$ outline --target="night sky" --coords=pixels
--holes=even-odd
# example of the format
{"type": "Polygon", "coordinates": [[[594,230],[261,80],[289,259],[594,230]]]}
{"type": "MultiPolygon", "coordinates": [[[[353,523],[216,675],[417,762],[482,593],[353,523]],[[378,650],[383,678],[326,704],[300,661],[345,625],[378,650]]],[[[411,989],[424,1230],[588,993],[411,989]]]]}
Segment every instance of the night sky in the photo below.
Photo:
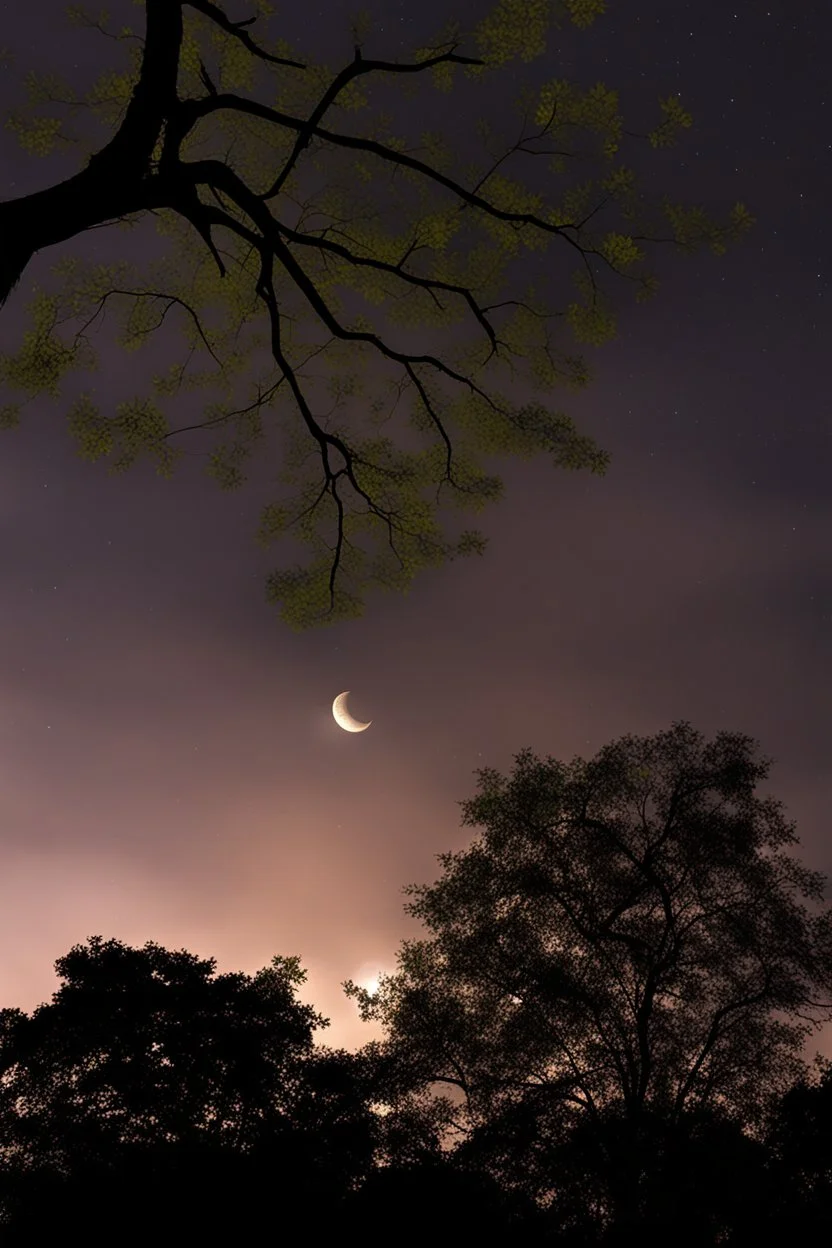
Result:
{"type": "MultiPolygon", "coordinates": [[[[0,432],[0,1004],[31,1009],[55,990],[54,959],[94,933],[217,956],[220,970],[257,970],[277,954],[299,954],[310,975],[305,996],[333,1020],[326,1040],[353,1046],[371,1035],[338,985],[391,967],[399,940],[419,930],[402,912],[402,885],[436,878],[435,854],[468,843],[456,802],[473,794],[478,765],[507,770],[520,747],[561,758],[587,757],[623,733],[653,734],[684,718],[708,736],[723,728],[752,734],[776,761],[766,786],[795,819],[807,865],[830,873],[832,602],[830,572],[832,445],[827,371],[832,334],[828,66],[832,13],[827,3],[611,0],[609,15],[588,33],[555,37],[544,60],[509,69],[490,88],[491,117],[510,141],[517,123],[508,109],[521,84],[561,74],[620,88],[625,117],[676,91],[696,121],[677,146],[651,161],[657,186],[720,211],[742,198],[758,219],[752,234],[722,258],[664,253],[655,263],[662,289],[650,303],[623,306],[617,341],[592,353],[594,383],[560,402],[613,456],[606,478],[560,473],[545,460],[506,465],[507,498],[481,519],[491,542],[486,554],[421,576],[409,596],[375,595],[363,620],[295,635],[264,601],[264,580],[276,560],[253,539],[267,491],[258,474],[243,492],[223,495],[192,456],[168,483],[143,464],[121,478],[78,459],[63,414],[90,377],[73,373],[60,399],[32,402],[18,431],[0,432]],[[332,697],[348,688],[354,715],[374,723],[359,736],[340,732],[329,713],[332,697]]],[[[58,0],[2,4],[2,42],[16,57],[2,77],[1,108],[20,107],[26,70],[58,70],[81,90],[108,64],[121,68],[117,44],[67,25],[58,0]]],[[[377,5],[367,53],[403,57],[450,14],[468,25],[486,10],[483,0],[377,5]]],[[[301,56],[339,68],[352,58],[347,5],[334,0],[273,23],[301,56]]],[[[102,230],[37,258],[0,315],[0,349],[10,349],[32,287],[62,255],[115,256],[127,236],[102,230]]],[[[76,171],[77,152],[30,158],[6,129],[0,132],[3,198],[28,193],[76,171]]],[[[95,383],[102,407],[140,392],[155,355],[126,356],[106,350],[95,383]]],[[[410,104],[437,126],[449,104],[427,83],[410,104]]],[[[141,28],[141,10],[117,0],[111,16],[141,28]]],[[[476,113],[460,107],[455,131],[475,138],[476,113]]],[[[225,7],[237,19],[250,11],[238,0],[225,7]]]]}

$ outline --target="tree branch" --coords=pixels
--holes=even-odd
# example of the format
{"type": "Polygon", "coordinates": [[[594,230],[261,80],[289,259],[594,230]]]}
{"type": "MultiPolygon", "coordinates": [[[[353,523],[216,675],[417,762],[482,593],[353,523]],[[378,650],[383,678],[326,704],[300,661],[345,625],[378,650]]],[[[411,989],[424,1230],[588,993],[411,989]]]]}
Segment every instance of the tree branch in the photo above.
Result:
{"type": "Polygon", "coordinates": [[[215,24],[241,42],[249,52],[268,63],[303,70],[307,68],[305,64],[270,54],[252,40],[245,30],[257,20],[256,16],[233,23],[220,8],[208,0],[178,0],[178,3],[187,3],[195,10],[210,18],[215,24]]]}

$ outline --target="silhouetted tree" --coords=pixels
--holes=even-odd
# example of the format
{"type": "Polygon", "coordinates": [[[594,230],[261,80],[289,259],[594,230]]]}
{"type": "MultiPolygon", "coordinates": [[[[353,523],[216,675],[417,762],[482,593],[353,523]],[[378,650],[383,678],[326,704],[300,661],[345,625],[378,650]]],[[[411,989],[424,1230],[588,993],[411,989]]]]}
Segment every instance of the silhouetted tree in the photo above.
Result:
{"type": "Polygon", "coordinates": [[[764,1236],[806,1242],[828,1242],[832,1233],[832,1062],[818,1058],[816,1078],[802,1077],[785,1093],[769,1119],[765,1139],[770,1152],[768,1175],[758,1194],[757,1207],[758,1218],[742,1245],[758,1244],[764,1236]]]}
{"type": "Polygon", "coordinates": [[[495,1243],[504,1248],[529,1248],[552,1239],[534,1202],[521,1194],[508,1191],[484,1171],[457,1167],[443,1157],[428,1162],[406,1166],[380,1167],[373,1171],[348,1205],[349,1226],[359,1240],[372,1248],[386,1248],[392,1242],[429,1245],[433,1248],[458,1248],[459,1244],[495,1243]]]}
{"type": "MultiPolygon", "coordinates": [[[[645,1248],[654,1248],[671,1243],[681,1248],[704,1248],[758,1225],[760,1193],[769,1180],[769,1154],[764,1144],[746,1134],[739,1123],[713,1111],[684,1114],[674,1121],[662,1114],[645,1109],[633,1116],[619,1103],[577,1123],[562,1142],[553,1146],[548,1161],[555,1188],[555,1197],[547,1202],[546,1222],[550,1233],[562,1248],[598,1246],[621,1248],[636,1241],[645,1248]]],[[[459,1162],[495,1156],[494,1137],[502,1125],[500,1119],[459,1150],[459,1162]]],[[[502,1140],[499,1152],[504,1154],[512,1145],[502,1140]]]]}
{"type": "Polygon", "coordinates": [[[278,958],[254,976],[214,973],[215,962],[150,944],[139,950],[97,936],[56,962],[63,983],[50,1002],[28,1015],[14,1008],[0,1011],[0,1200],[6,1244],[38,1244],[76,1235],[85,1243],[143,1242],[240,1243],[257,1228],[287,1218],[286,1208],[308,1208],[321,1234],[336,1221],[343,1201],[372,1168],[376,1121],[364,1098],[357,1061],[349,1054],[313,1047],[313,1029],[326,1021],[294,995],[304,976],[296,958],[278,958]]]}
{"type": "Polygon", "coordinates": [[[388,1103],[437,1109],[457,1164],[486,1165],[506,1186],[527,1193],[552,1212],[552,1226],[585,1237],[593,1225],[615,1244],[648,1228],[687,1243],[713,1244],[741,1215],[763,1155],[757,1146],[772,1107],[806,1070],[800,1053],[807,1033],[832,1016],[832,909],[823,903],[824,878],[783,851],[798,840],[778,801],[754,792],[770,768],[748,736],[721,731],[710,743],[684,722],[650,738],[625,737],[603,748],[593,760],[565,764],[522,751],[508,779],[489,768],[479,772],[480,795],[462,804],[465,824],[484,829],[466,850],[439,856],[444,873],[434,885],[409,887],[408,912],[424,921],[430,937],[403,942],[396,973],[383,979],[375,996],[347,983],[364,1016],[382,1021],[388,1036],[377,1052],[392,1063],[388,1103]],[[715,1170],[713,1157],[745,1175],[734,1199],[715,1170]]]}
{"type": "MultiPolygon", "coordinates": [[[[235,22],[213,0],[145,0],[145,37],[74,10],[75,18],[110,35],[132,61],[122,73],[108,68],[85,101],[54,75],[31,77],[30,109],[9,120],[27,149],[39,153],[78,140],[71,128],[86,115],[103,119],[110,137],[81,143],[87,163],[65,181],[0,205],[0,303],[7,298],[36,252],[110,223],[128,229],[150,214],[174,249],[142,276],[128,263],[92,266],[65,259],[58,267],[60,293],[39,292],[30,306],[32,325],[18,350],[0,359],[0,381],[32,398],[42,391],[58,398],[63,377],[96,361],[88,333],[111,308],[122,314],[121,343],[131,350],[178,321],[188,354],[153,381],[153,395],[138,395],[102,413],[84,392],[69,409],[69,423],[84,456],[123,469],[147,453],[167,475],[179,455],[178,436],[198,428],[219,436],[209,456],[209,471],[225,489],[241,485],[248,459],[277,426],[285,470],[276,479],[293,491],[264,508],[261,539],[297,538],[311,546],[311,562],[272,573],[267,592],[291,626],[301,627],[360,614],[369,587],[406,588],[421,569],[485,548],[480,531],[449,534],[439,519],[446,506],[477,511],[501,495],[502,481],[484,467],[493,456],[549,454],[560,467],[603,472],[608,457],[549,401],[553,388],[585,385],[589,372],[579,346],[600,343],[615,331],[608,279],[624,279],[641,296],[653,289],[645,252],[658,242],[721,250],[751,222],[742,204],[720,225],[703,210],[644,195],[628,163],[627,150],[663,146],[692,121],[675,96],[662,101],[659,126],[641,136],[623,124],[616,92],[598,83],[585,89],[556,76],[519,100],[522,123],[515,142],[498,146],[481,123],[485,154],[451,155],[442,135],[423,134],[417,143],[391,133],[385,113],[358,127],[374,84],[412,83],[430,75],[441,91],[460,75],[485,84],[506,64],[543,55],[550,24],[588,26],[604,9],[603,0],[500,0],[473,30],[469,55],[456,25],[402,63],[365,56],[356,30],[354,59],[337,73],[302,63],[283,40],[271,51],[250,30],[269,6],[252,0],[253,16],[235,22]],[[504,285],[504,270],[524,250],[542,252],[551,243],[564,263],[525,288],[504,285]],[[200,387],[213,395],[202,420],[172,424],[158,402],[200,387]],[[545,193],[510,176],[510,164],[547,161],[545,193]],[[389,329],[342,309],[343,292],[384,310],[389,329]],[[540,292],[558,287],[570,292],[556,308],[540,292]],[[513,398],[520,369],[530,399],[522,405],[513,398]],[[442,332],[418,338],[403,333],[421,325],[442,332]],[[447,332],[461,321],[476,337],[447,332]]],[[[0,424],[16,424],[22,403],[0,407],[0,424]]]]}

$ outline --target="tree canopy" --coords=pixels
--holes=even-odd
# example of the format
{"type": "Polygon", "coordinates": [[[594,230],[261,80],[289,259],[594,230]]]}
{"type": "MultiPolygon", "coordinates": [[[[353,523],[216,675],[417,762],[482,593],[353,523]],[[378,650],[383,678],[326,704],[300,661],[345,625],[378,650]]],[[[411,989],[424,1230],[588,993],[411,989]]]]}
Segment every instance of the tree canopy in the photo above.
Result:
{"type": "Polygon", "coordinates": [[[305,1228],[311,1244],[329,1243],[338,1235],[379,1246],[389,1242],[391,1226],[401,1222],[403,1203],[417,1199],[420,1207],[408,1212],[408,1230],[437,1244],[457,1242],[460,1234],[510,1229],[536,1212],[508,1194],[488,1175],[450,1169],[437,1148],[401,1138],[403,1118],[391,1123],[372,1111],[375,1066],[360,1055],[313,1045],[313,1031],[327,1022],[295,995],[305,977],[297,958],[278,957],[256,975],[215,974],[215,961],[150,943],[139,949],[95,936],[55,962],[61,985],[50,1002],[27,1014],[11,1007],[0,1011],[0,1242],[9,1247],[76,1240],[97,1248],[117,1242],[229,1244],[305,1228]]]}
{"type": "Polygon", "coordinates": [[[566,764],[522,750],[508,778],[489,768],[479,772],[479,795],[462,803],[465,824],[483,829],[467,849],[439,856],[443,875],[432,885],[410,886],[407,911],[424,922],[428,936],[403,942],[396,973],[383,978],[375,995],[347,983],[364,1016],[382,1021],[387,1037],[376,1056],[391,1063],[390,1103],[418,1105],[427,1116],[432,1105],[458,1157],[475,1159],[504,1181],[546,1203],[557,1193],[560,1217],[574,1196],[574,1216],[630,1219],[657,1212],[657,1194],[671,1174],[689,1186],[692,1157],[731,1156],[753,1173],[752,1141],[764,1135],[772,1106],[806,1069],[802,1050],[807,1034],[832,1017],[832,907],[823,903],[825,880],[786,852],[797,838],[778,801],[754,791],[769,771],[750,737],[723,731],[710,742],[682,721],[651,738],[625,737],[604,747],[594,759],[566,764]]]}
{"type": "Polygon", "coordinates": [[[333,1211],[372,1164],[377,1123],[365,1100],[353,1056],[313,1045],[313,1030],[327,1022],[295,995],[305,976],[296,958],[278,958],[254,976],[215,973],[215,961],[149,943],[139,950],[96,936],[58,960],[55,967],[63,982],[51,1001],[28,1015],[17,1009],[0,1010],[0,1221],[13,1227],[20,1243],[49,1242],[51,1233],[81,1224],[85,1237],[104,1231],[102,1242],[112,1242],[111,1218],[123,1224],[124,1208],[132,1207],[131,1228],[139,1239],[139,1227],[158,1242],[160,1220],[192,1235],[225,1226],[228,1235],[252,1228],[281,1201],[318,1201],[333,1211]],[[204,1194],[214,1180],[218,1188],[208,1202],[204,1194]]]}
{"type": "Polygon", "coordinates": [[[485,152],[476,155],[473,133],[457,154],[444,134],[397,135],[373,92],[431,82],[438,91],[486,86],[510,64],[543,57],[551,32],[568,22],[585,29],[604,11],[604,0],[500,0],[468,36],[452,23],[406,60],[365,56],[366,30],[354,29],[354,58],[339,71],[306,63],[282,40],[256,36],[271,8],[262,0],[252,0],[253,15],[234,21],[213,0],[136,0],[145,15],[144,35],[72,8],[72,18],[108,36],[118,65],[105,71],[84,99],[55,74],[29,75],[29,109],[7,121],[29,152],[45,155],[58,144],[76,143],[88,161],[66,181],[0,204],[0,304],[6,301],[36,253],[104,226],[134,231],[149,217],[170,248],[158,262],[93,264],[66,256],[54,267],[59,289],[35,292],[21,346],[0,358],[0,383],[23,397],[0,408],[0,424],[15,426],[25,404],[41,392],[59,400],[63,379],[98,362],[90,335],[114,312],[121,346],[130,352],[178,326],[182,357],[153,377],[150,389],[101,412],[88,389],[76,394],[67,418],[82,455],[120,471],[148,455],[162,474],[171,474],[187,439],[207,435],[209,472],[226,490],[241,486],[254,455],[275,463],[274,496],[261,511],[260,540],[306,544],[307,562],[289,562],[268,577],[267,594],[290,625],[300,628],[359,615],[373,586],[406,590],[420,570],[485,549],[481,531],[457,526],[457,513],[478,512],[502,495],[494,459],[547,454],[559,468],[604,472],[608,455],[550,398],[589,380],[584,349],[613,335],[619,287],[641,297],[654,290],[651,258],[660,246],[725,248],[752,220],[741,203],[717,222],[698,204],[684,205],[644,189],[632,166],[640,151],[666,147],[692,120],[676,96],[660,100],[654,127],[638,132],[625,123],[616,89],[553,77],[518,99],[519,133],[506,145],[481,118],[476,128],[485,152]],[[201,420],[175,423],[168,409],[190,391],[203,395],[201,420]],[[75,133],[86,117],[105,123],[106,141],[75,133]],[[524,256],[533,257],[535,281],[520,284],[524,256]]]}

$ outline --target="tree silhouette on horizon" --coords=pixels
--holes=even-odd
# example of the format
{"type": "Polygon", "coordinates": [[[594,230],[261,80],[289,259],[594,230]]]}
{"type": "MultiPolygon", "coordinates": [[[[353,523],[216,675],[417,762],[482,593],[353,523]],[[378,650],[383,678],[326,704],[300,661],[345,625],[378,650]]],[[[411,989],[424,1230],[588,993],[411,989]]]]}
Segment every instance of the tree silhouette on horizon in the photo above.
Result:
{"type": "Polygon", "coordinates": [[[824,876],[803,866],[792,852],[798,840],[777,799],[756,793],[771,764],[745,734],[720,732],[710,741],[683,721],[652,737],[626,736],[568,764],[521,750],[509,777],[483,768],[477,796],[462,802],[464,824],[479,830],[467,848],[442,856],[439,881],[406,890],[430,935],[402,942],[397,969],[373,995],[346,983],[365,1017],[381,1021],[384,1035],[351,1054],[314,1041],[326,1020],[296,996],[305,975],[297,957],[278,957],[256,974],[216,974],[216,961],[149,943],[138,949],[96,935],[55,962],[61,984],[50,1001],[31,1011],[0,1009],[0,1243],[8,1248],[80,1240],[95,1248],[117,1242],[226,1244],[303,1226],[306,1239],[324,1245],[338,1235],[380,1248],[393,1238],[451,1248],[467,1237],[523,1248],[711,1247],[749,1248],[791,1235],[820,1240],[832,1225],[832,1063],[802,1058],[802,1042],[830,1013],[832,907],[824,899],[824,876]]]}
{"type": "Polygon", "coordinates": [[[683,1242],[705,1246],[747,1216],[759,1193],[769,1120],[783,1097],[807,1073],[802,1051],[806,1036],[832,1018],[832,906],[824,900],[825,878],[785,852],[798,841],[777,800],[754,792],[770,768],[750,736],[720,731],[711,742],[680,721],[652,738],[626,736],[602,748],[594,759],[566,763],[521,750],[507,778],[489,767],[478,772],[480,793],[462,804],[464,825],[482,830],[466,849],[438,856],[443,873],[434,884],[409,886],[406,911],[423,922],[427,935],[402,942],[395,972],[382,978],[376,994],[346,983],[363,1016],[383,1025],[385,1038],[368,1049],[390,1072],[388,1103],[436,1117],[459,1164],[474,1163],[552,1212],[552,1225],[580,1237],[605,1227],[606,1243],[652,1234],[658,1242],[671,1231],[677,1204],[687,1210],[683,1242]],[[730,1162],[738,1181],[720,1188],[719,1165],[730,1162]]]}
{"type": "Polygon", "coordinates": [[[278,958],[255,975],[215,974],[215,961],[152,944],[133,950],[117,940],[94,937],[56,961],[63,983],[51,1000],[28,1015],[17,1009],[0,1010],[0,1212],[5,1222],[4,1243],[45,1243],[64,1226],[82,1230],[86,1242],[111,1243],[126,1231],[158,1241],[162,1225],[175,1243],[177,1234],[199,1237],[253,1233],[276,1206],[309,1203],[323,1226],[372,1165],[377,1123],[364,1099],[356,1061],[349,1053],[313,1046],[313,1031],[327,1021],[294,995],[306,976],[296,958],[278,958]]]}

